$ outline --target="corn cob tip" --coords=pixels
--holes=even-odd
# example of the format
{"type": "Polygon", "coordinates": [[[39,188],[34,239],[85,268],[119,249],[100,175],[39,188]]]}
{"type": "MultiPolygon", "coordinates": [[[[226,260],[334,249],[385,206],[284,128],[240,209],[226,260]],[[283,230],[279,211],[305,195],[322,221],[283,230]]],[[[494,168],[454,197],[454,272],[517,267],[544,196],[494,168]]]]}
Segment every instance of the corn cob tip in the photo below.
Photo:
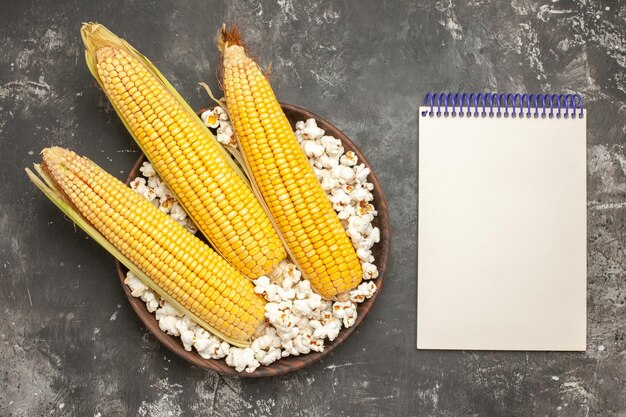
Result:
{"type": "Polygon", "coordinates": [[[94,51],[113,42],[119,42],[122,40],[101,24],[94,22],[88,22],[82,24],[80,31],[83,42],[87,51],[89,52],[94,51]]]}
{"type": "Polygon", "coordinates": [[[102,26],[98,23],[94,22],[83,22],[81,26],[81,33],[88,33],[92,32],[98,28],[98,26],[102,26]]]}
{"type": "Polygon", "coordinates": [[[248,54],[241,38],[238,28],[233,26],[229,31],[224,24],[220,31],[220,37],[218,41],[218,48],[222,54],[223,60],[221,61],[222,67],[222,79],[223,77],[223,69],[228,66],[244,68],[251,67],[258,67],[260,71],[264,74],[265,78],[269,79],[271,68],[271,62],[265,71],[263,71],[255,59],[248,54]]]}
{"type": "Polygon", "coordinates": [[[64,148],[53,146],[54,147],[44,148],[41,152],[43,162],[48,165],[52,165],[63,159],[71,155],[73,152],[64,148]]]}
{"type": "Polygon", "coordinates": [[[238,45],[228,45],[223,53],[223,57],[222,64],[223,68],[233,67],[236,68],[241,68],[243,69],[251,67],[258,67],[261,72],[263,72],[258,65],[253,59],[249,57],[243,47],[238,45]]]}
{"type": "Polygon", "coordinates": [[[105,46],[106,47],[99,48],[96,52],[96,58],[97,62],[100,62],[104,60],[109,57],[113,57],[116,55],[116,51],[113,47],[105,46]]]}
{"type": "Polygon", "coordinates": [[[67,168],[67,164],[74,158],[79,157],[73,151],[57,146],[52,146],[54,147],[45,148],[41,151],[42,159],[42,168],[47,172],[53,176],[57,176],[67,168]]]}
{"type": "Polygon", "coordinates": [[[109,30],[103,25],[95,22],[83,23],[80,31],[82,40],[85,47],[85,59],[89,70],[102,87],[103,82],[98,73],[97,64],[107,57],[115,57],[115,51],[124,51],[130,54],[135,54],[136,52],[129,44],[109,30]]]}
{"type": "Polygon", "coordinates": [[[239,46],[243,47],[243,44],[238,27],[234,26],[234,25],[229,28],[227,28],[226,24],[223,24],[219,31],[218,42],[218,49],[221,53],[225,53],[226,49],[230,46],[239,46]]]}

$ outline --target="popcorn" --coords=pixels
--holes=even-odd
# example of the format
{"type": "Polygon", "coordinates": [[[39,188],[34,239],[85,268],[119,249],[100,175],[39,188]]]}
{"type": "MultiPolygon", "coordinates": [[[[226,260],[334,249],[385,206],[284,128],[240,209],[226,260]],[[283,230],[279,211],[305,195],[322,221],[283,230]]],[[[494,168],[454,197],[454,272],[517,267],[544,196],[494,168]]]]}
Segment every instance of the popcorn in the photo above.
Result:
{"type": "Polygon", "coordinates": [[[178,318],[183,317],[183,315],[179,310],[169,303],[165,302],[164,302],[162,307],[157,310],[156,311],[155,315],[157,320],[161,320],[163,318],[167,317],[171,317],[178,318]]]}
{"type": "Polygon", "coordinates": [[[304,316],[300,316],[300,318],[296,325],[300,329],[305,329],[310,326],[309,325],[310,320],[308,317],[304,316]]]}
{"type": "Polygon", "coordinates": [[[294,348],[299,354],[306,354],[312,351],[322,352],[324,346],[323,341],[319,339],[314,339],[312,336],[312,332],[308,331],[307,332],[299,334],[295,337],[293,342],[294,348]]]}
{"type": "Polygon", "coordinates": [[[255,288],[255,293],[263,295],[267,301],[279,301],[280,299],[278,295],[278,286],[271,283],[269,278],[266,276],[262,276],[254,280],[255,288]]]}
{"type": "Polygon", "coordinates": [[[178,319],[173,316],[166,316],[159,319],[159,326],[161,330],[170,335],[175,336],[179,336],[180,332],[176,326],[178,319]]]}
{"type": "Polygon", "coordinates": [[[183,344],[184,349],[187,351],[191,351],[194,343],[195,341],[195,335],[193,331],[189,330],[185,330],[181,332],[180,333],[180,337],[183,344]]]}
{"type": "Polygon", "coordinates": [[[287,264],[285,271],[285,277],[287,277],[291,278],[293,282],[299,281],[301,278],[301,273],[294,264],[288,263],[287,264]]]}
{"type": "Polygon", "coordinates": [[[176,326],[180,333],[184,332],[185,331],[194,331],[197,326],[189,317],[185,316],[182,317],[182,318],[177,321],[176,326]]]}
{"type": "Polygon", "coordinates": [[[228,136],[222,133],[218,133],[216,136],[217,141],[222,144],[226,145],[230,145],[231,143],[231,137],[228,136]]]}
{"type": "Polygon", "coordinates": [[[175,201],[170,209],[170,215],[174,220],[179,221],[185,220],[187,217],[187,215],[183,208],[176,202],[175,201]]]}
{"type": "Polygon", "coordinates": [[[356,303],[360,303],[367,299],[371,298],[377,289],[376,285],[370,281],[368,282],[363,282],[355,289],[350,292],[350,300],[356,303]]]}
{"type": "MultiPolygon", "coordinates": [[[[220,347],[222,343],[218,338],[209,334],[202,328],[191,321],[188,317],[184,317],[176,323],[176,327],[180,333],[180,339],[186,351],[191,351],[192,347],[195,347],[199,354],[209,355],[205,358],[209,358],[220,355],[213,355],[215,349],[220,347]],[[213,351],[207,350],[210,346],[213,351]]],[[[219,357],[227,356],[225,354],[219,357]]],[[[227,342],[226,345],[230,347],[227,342]]]]}
{"type": "Polygon", "coordinates": [[[164,182],[159,182],[159,184],[158,185],[154,187],[154,190],[155,196],[161,199],[174,198],[174,195],[164,182]]]}
{"type": "Polygon", "coordinates": [[[271,348],[280,348],[280,339],[277,335],[276,329],[268,326],[264,334],[256,339],[252,343],[252,348],[255,352],[263,350],[267,350],[271,348]]]}
{"type": "Polygon", "coordinates": [[[349,233],[352,234],[351,231],[352,229],[356,233],[364,235],[368,234],[372,229],[371,223],[366,219],[362,217],[358,216],[352,216],[349,220],[349,233]]]}
{"type": "Polygon", "coordinates": [[[200,117],[203,122],[207,127],[212,128],[216,128],[220,125],[220,121],[219,117],[215,114],[214,110],[208,110],[204,112],[203,112],[200,117]]]}
{"type": "Polygon", "coordinates": [[[316,140],[321,139],[324,134],[324,130],[318,127],[315,120],[311,118],[306,121],[302,129],[297,129],[300,130],[303,137],[310,140],[316,140]]]}
{"type": "Polygon", "coordinates": [[[338,175],[339,178],[344,184],[351,181],[355,178],[355,175],[354,170],[348,167],[344,166],[340,166],[339,177],[338,175]]]}
{"type": "Polygon", "coordinates": [[[287,270],[291,264],[287,261],[283,259],[269,274],[269,279],[271,283],[280,284],[286,274],[287,270]]]}
{"type": "Polygon", "coordinates": [[[358,163],[358,159],[356,155],[353,151],[347,151],[342,157],[341,155],[340,161],[341,165],[343,165],[347,167],[351,167],[356,165],[358,163]]]}
{"type": "Polygon", "coordinates": [[[281,340],[276,333],[276,328],[268,327],[263,335],[259,337],[252,342],[251,348],[255,354],[255,359],[262,365],[268,365],[281,358],[282,357],[281,344],[281,340]]]}
{"type": "Polygon", "coordinates": [[[147,291],[151,291],[148,286],[144,284],[145,283],[134,274],[132,272],[128,271],[125,278],[124,283],[129,287],[131,291],[131,295],[134,297],[140,297],[147,291]]]}
{"type": "Polygon", "coordinates": [[[312,140],[304,140],[301,144],[304,151],[308,158],[318,158],[324,154],[324,147],[320,144],[312,140]]]}
{"type": "Polygon", "coordinates": [[[269,365],[282,357],[282,353],[281,349],[277,348],[271,348],[267,351],[260,351],[255,353],[255,358],[260,364],[265,366],[269,365]]]}
{"type": "Polygon", "coordinates": [[[337,187],[339,183],[337,179],[334,179],[329,176],[324,176],[321,182],[321,183],[322,188],[328,193],[329,192],[337,187]]]}
{"type": "MultiPolygon", "coordinates": [[[[201,353],[207,350],[213,343],[212,336],[205,330],[199,327],[198,326],[194,332],[193,345],[198,352],[201,353]]],[[[217,338],[214,339],[218,340],[217,338]]]]}
{"type": "MultiPolygon", "coordinates": [[[[295,135],[338,216],[351,239],[361,263],[364,283],[333,301],[325,300],[313,290],[309,281],[303,278],[298,268],[287,260],[283,261],[267,276],[261,276],[254,281],[255,291],[267,300],[265,311],[266,322],[255,333],[250,347],[244,349],[233,347],[212,335],[185,316],[172,305],[162,300],[136,276],[129,272],[125,280],[133,296],[142,298],[150,312],[154,312],[162,332],[179,337],[186,351],[194,349],[205,359],[225,359],[227,364],[240,372],[252,372],[262,365],[268,365],[284,357],[324,351],[325,341],[334,341],[342,328],[353,326],[357,317],[357,304],[371,297],[378,288],[372,280],[380,276],[370,249],[380,240],[380,230],[371,224],[377,213],[371,202],[373,185],[366,180],[370,172],[352,151],[345,152],[340,140],[326,134],[313,119],[296,122],[295,135]]],[[[159,179],[151,163],[145,162],[140,169],[144,177],[138,177],[130,183],[132,188],[193,233],[197,229],[165,183],[159,179]]],[[[201,116],[204,123],[217,130],[217,140],[224,145],[236,146],[234,130],[226,112],[219,105],[201,116]]]]}
{"type": "Polygon", "coordinates": [[[150,189],[149,187],[144,194],[141,194],[149,201],[153,201],[156,197],[156,193],[154,189],[150,189]]]}
{"type": "Polygon", "coordinates": [[[350,205],[343,207],[337,214],[339,219],[342,220],[346,220],[355,215],[356,212],[354,207],[350,205]]]}
{"type": "MultiPolygon", "coordinates": [[[[331,136],[324,136],[319,140],[326,150],[326,154],[330,157],[339,157],[343,153],[344,149],[342,145],[340,140],[335,138],[331,136]]],[[[333,158],[333,160],[337,161],[337,159],[333,158]]]]}
{"type": "Polygon", "coordinates": [[[138,177],[131,181],[130,183],[130,187],[138,193],[143,195],[146,191],[147,189],[146,185],[146,181],[144,178],[138,177]]]}
{"type": "Polygon", "coordinates": [[[216,137],[217,141],[224,145],[232,146],[236,148],[237,144],[232,125],[229,121],[221,121],[216,133],[217,133],[216,137]]]}
{"type": "Polygon", "coordinates": [[[369,176],[370,170],[367,166],[366,168],[364,164],[360,164],[354,167],[355,177],[355,178],[357,182],[362,183],[366,182],[368,174],[369,176]]]}
{"type": "Polygon", "coordinates": [[[320,169],[314,166],[313,165],[313,170],[318,180],[322,181],[321,180],[328,175],[328,171],[324,170],[325,169],[320,169]]]}
{"type": "Polygon", "coordinates": [[[245,370],[250,373],[254,371],[260,364],[256,359],[253,350],[250,348],[231,348],[230,352],[226,358],[226,363],[230,366],[234,367],[239,373],[245,370]]]}
{"type": "Polygon", "coordinates": [[[334,205],[338,205],[339,209],[340,209],[350,204],[351,199],[349,195],[342,190],[343,189],[337,188],[339,189],[335,189],[329,199],[334,205]]]}
{"type": "Polygon", "coordinates": [[[214,351],[213,352],[213,357],[216,358],[222,358],[229,354],[231,348],[229,344],[216,338],[218,342],[220,342],[219,347],[216,347],[214,351]]]}
{"type": "Polygon", "coordinates": [[[302,299],[295,300],[293,303],[293,310],[303,316],[308,317],[312,317],[315,310],[321,306],[321,302],[322,298],[317,294],[313,293],[310,297],[302,299]]]}
{"type": "Polygon", "coordinates": [[[316,164],[319,168],[331,169],[338,166],[339,164],[338,159],[334,158],[331,157],[325,154],[321,156],[321,157],[317,159],[316,164]]]}
{"type": "Polygon", "coordinates": [[[228,115],[224,109],[220,106],[216,106],[213,110],[214,114],[217,116],[220,121],[227,121],[229,120],[228,115]]]}
{"type": "Polygon", "coordinates": [[[159,302],[155,294],[155,293],[150,290],[146,290],[140,297],[140,299],[146,303],[146,307],[149,312],[151,313],[156,311],[159,306],[159,302]]]}
{"type": "Polygon", "coordinates": [[[312,292],[310,281],[306,280],[301,280],[303,281],[298,282],[295,288],[296,292],[296,298],[299,299],[303,299],[309,294],[312,292]]]}
{"type": "Polygon", "coordinates": [[[329,341],[333,341],[338,335],[341,329],[342,321],[334,317],[329,318],[324,324],[319,321],[315,320],[310,321],[309,323],[312,329],[314,330],[313,335],[314,338],[322,340],[327,338],[329,341]]]}
{"type": "Polygon", "coordinates": [[[151,176],[153,177],[148,177],[147,186],[151,188],[154,188],[159,187],[162,182],[159,177],[155,176],[151,176]]]}
{"type": "MultiPolygon", "coordinates": [[[[281,285],[283,289],[287,290],[291,290],[293,288],[295,281],[299,279],[299,277],[295,279],[291,276],[289,275],[285,275],[287,276],[284,276],[282,281],[280,285],[281,285]]],[[[294,297],[290,297],[288,298],[292,298],[294,297]]]]}
{"type": "Polygon", "coordinates": [[[220,341],[217,337],[211,335],[202,328],[197,327],[194,333],[195,338],[194,345],[200,356],[206,359],[220,359],[226,357],[230,352],[230,346],[228,343],[220,341]]]}
{"type": "Polygon", "coordinates": [[[356,208],[356,216],[357,216],[371,223],[374,219],[375,215],[377,215],[377,212],[376,212],[371,204],[360,202],[356,208]]]}
{"type": "Polygon", "coordinates": [[[156,193],[154,188],[150,187],[149,182],[147,185],[145,179],[139,177],[130,182],[130,187],[139,194],[145,197],[149,201],[153,201],[156,197],[156,193]]]}
{"type": "Polygon", "coordinates": [[[373,246],[374,242],[371,238],[372,237],[364,237],[357,241],[355,245],[356,247],[365,249],[369,250],[373,246]]]}
{"type": "Polygon", "coordinates": [[[277,332],[281,338],[291,338],[295,337],[294,330],[297,332],[298,328],[297,329],[298,318],[291,312],[292,305],[292,301],[282,301],[278,303],[271,303],[266,304],[266,310],[265,315],[271,324],[276,328],[277,332]]]}
{"type": "Polygon", "coordinates": [[[159,208],[162,211],[167,214],[171,212],[170,211],[174,204],[175,200],[173,197],[167,197],[163,199],[160,199],[160,203],[159,208]]]}
{"type": "Polygon", "coordinates": [[[376,265],[372,264],[368,262],[363,262],[361,266],[362,266],[363,278],[365,280],[369,280],[376,279],[379,275],[378,269],[377,269],[376,265]]]}
{"type": "Polygon", "coordinates": [[[332,307],[333,314],[335,318],[342,320],[344,327],[348,328],[352,326],[355,322],[357,315],[356,304],[350,301],[346,301],[344,302],[335,302],[332,307]]]}
{"type": "Polygon", "coordinates": [[[232,125],[229,120],[226,111],[220,106],[216,106],[215,108],[206,111],[201,114],[201,119],[206,126],[213,129],[217,129],[216,134],[216,138],[219,143],[229,146],[236,147],[236,142],[232,125]]]}
{"type": "Polygon", "coordinates": [[[368,248],[358,248],[356,251],[357,257],[363,261],[366,262],[370,262],[371,252],[368,248]]]}
{"type": "Polygon", "coordinates": [[[278,287],[277,290],[278,297],[282,300],[291,300],[295,298],[295,291],[292,289],[286,289],[282,287],[278,287]]]}
{"type": "Polygon", "coordinates": [[[229,138],[233,136],[234,135],[234,131],[232,125],[229,123],[221,123],[219,128],[217,129],[217,133],[220,134],[220,133],[225,135],[229,137],[229,138]]]}
{"type": "Polygon", "coordinates": [[[365,188],[356,188],[350,193],[350,197],[352,201],[358,202],[363,201],[369,202],[369,201],[373,200],[373,195],[365,188]]]}
{"type": "Polygon", "coordinates": [[[146,161],[145,161],[140,168],[140,172],[141,172],[143,176],[149,178],[149,177],[153,177],[157,174],[150,162],[146,161]]]}
{"type": "MultiPolygon", "coordinates": [[[[269,322],[274,325],[277,329],[277,333],[282,341],[288,341],[294,338],[298,335],[300,331],[299,327],[295,326],[290,326],[280,327],[280,325],[275,322],[269,322]]],[[[289,323],[293,323],[291,320],[289,323]]]]}
{"type": "Polygon", "coordinates": [[[375,243],[381,242],[380,241],[380,229],[377,227],[373,227],[371,230],[370,235],[369,235],[371,240],[375,243]]]}

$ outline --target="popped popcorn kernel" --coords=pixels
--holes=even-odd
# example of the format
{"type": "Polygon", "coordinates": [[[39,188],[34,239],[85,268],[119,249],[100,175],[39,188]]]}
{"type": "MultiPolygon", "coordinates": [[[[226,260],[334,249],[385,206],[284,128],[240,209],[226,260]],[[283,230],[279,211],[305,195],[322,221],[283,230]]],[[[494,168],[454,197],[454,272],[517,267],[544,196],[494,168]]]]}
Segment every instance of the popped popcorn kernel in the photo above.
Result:
{"type": "Polygon", "coordinates": [[[230,352],[226,358],[226,362],[228,365],[233,367],[239,372],[245,371],[249,373],[253,372],[260,364],[256,359],[253,350],[250,348],[231,348],[230,352]]]}
{"type": "Polygon", "coordinates": [[[354,166],[358,163],[358,159],[356,155],[353,151],[347,151],[340,159],[341,164],[347,167],[351,167],[354,166]]]}
{"type": "Polygon", "coordinates": [[[147,161],[145,161],[139,169],[140,169],[141,174],[145,177],[153,177],[157,174],[151,163],[147,161]]]}
{"type": "Polygon", "coordinates": [[[207,127],[212,128],[216,128],[220,125],[220,121],[219,117],[215,114],[214,110],[206,110],[206,111],[202,113],[200,117],[203,122],[207,127]]]}
{"type": "Polygon", "coordinates": [[[378,269],[377,269],[376,265],[373,264],[368,262],[363,262],[362,264],[363,278],[365,280],[369,280],[376,279],[379,275],[378,269]]]}
{"type": "Polygon", "coordinates": [[[363,282],[356,288],[350,292],[350,300],[356,303],[360,303],[367,299],[371,298],[375,292],[376,292],[377,288],[376,284],[370,281],[366,281],[368,282],[363,282]]]}
{"type": "Polygon", "coordinates": [[[336,302],[333,304],[332,311],[335,318],[342,320],[344,327],[348,328],[354,325],[357,315],[356,304],[350,301],[343,302],[336,302]]]}

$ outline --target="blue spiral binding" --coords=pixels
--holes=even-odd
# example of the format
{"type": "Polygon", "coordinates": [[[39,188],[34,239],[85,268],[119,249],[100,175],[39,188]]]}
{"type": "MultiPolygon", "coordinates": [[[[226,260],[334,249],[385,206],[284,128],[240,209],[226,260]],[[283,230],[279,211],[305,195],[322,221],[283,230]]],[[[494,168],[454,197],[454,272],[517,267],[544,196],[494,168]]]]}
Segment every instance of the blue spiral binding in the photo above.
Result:
{"type": "Polygon", "coordinates": [[[485,93],[427,93],[423,102],[423,107],[429,107],[430,111],[422,111],[422,116],[435,117],[485,117],[540,118],[584,118],[584,108],[581,94],[555,94],[485,93]]]}

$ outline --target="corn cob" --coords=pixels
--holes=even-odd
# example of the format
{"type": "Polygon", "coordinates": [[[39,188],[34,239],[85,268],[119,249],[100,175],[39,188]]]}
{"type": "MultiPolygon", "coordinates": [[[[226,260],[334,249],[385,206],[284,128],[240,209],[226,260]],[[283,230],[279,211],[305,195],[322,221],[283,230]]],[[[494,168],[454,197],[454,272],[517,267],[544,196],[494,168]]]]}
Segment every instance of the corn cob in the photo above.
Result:
{"type": "Polygon", "coordinates": [[[291,126],[280,106],[268,81],[259,67],[246,53],[236,32],[228,32],[222,29],[219,46],[223,56],[223,78],[222,82],[229,111],[240,146],[251,174],[294,259],[319,294],[327,298],[331,298],[358,285],[362,278],[361,266],[350,240],[298,143],[291,126]]]}
{"type": "MultiPolygon", "coordinates": [[[[63,148],[54,147],[43,150],[43,170],[39,170],[51,189],[56,191],[57,197],[63,196],[65,206],[61,208],[81,226],[91,226],[86,229],[95,238],[114,254],[121,254],[121,260],[153,289],[187,313],[206,329],[234,345],[245,346],[264,318],[264,300],[254,292],[253,284],[204,243],[188,232],[179,224],[137,193],[87,159],[63,148]]],[[[32,180],[34,174],[29,171],[32,180]]]]}
{"type": "Polygon", "coordinates": [[[184,101],[151,63],[125,42],[99,24],[84,24],[81,32],[86,48],[86,59],[91,72],[100,84],[133,137],[184,208],[215,249],[243,274],[253,279],[270,272],[286,255],[277,232],[238,168],[207,129],[184,101]]]}

